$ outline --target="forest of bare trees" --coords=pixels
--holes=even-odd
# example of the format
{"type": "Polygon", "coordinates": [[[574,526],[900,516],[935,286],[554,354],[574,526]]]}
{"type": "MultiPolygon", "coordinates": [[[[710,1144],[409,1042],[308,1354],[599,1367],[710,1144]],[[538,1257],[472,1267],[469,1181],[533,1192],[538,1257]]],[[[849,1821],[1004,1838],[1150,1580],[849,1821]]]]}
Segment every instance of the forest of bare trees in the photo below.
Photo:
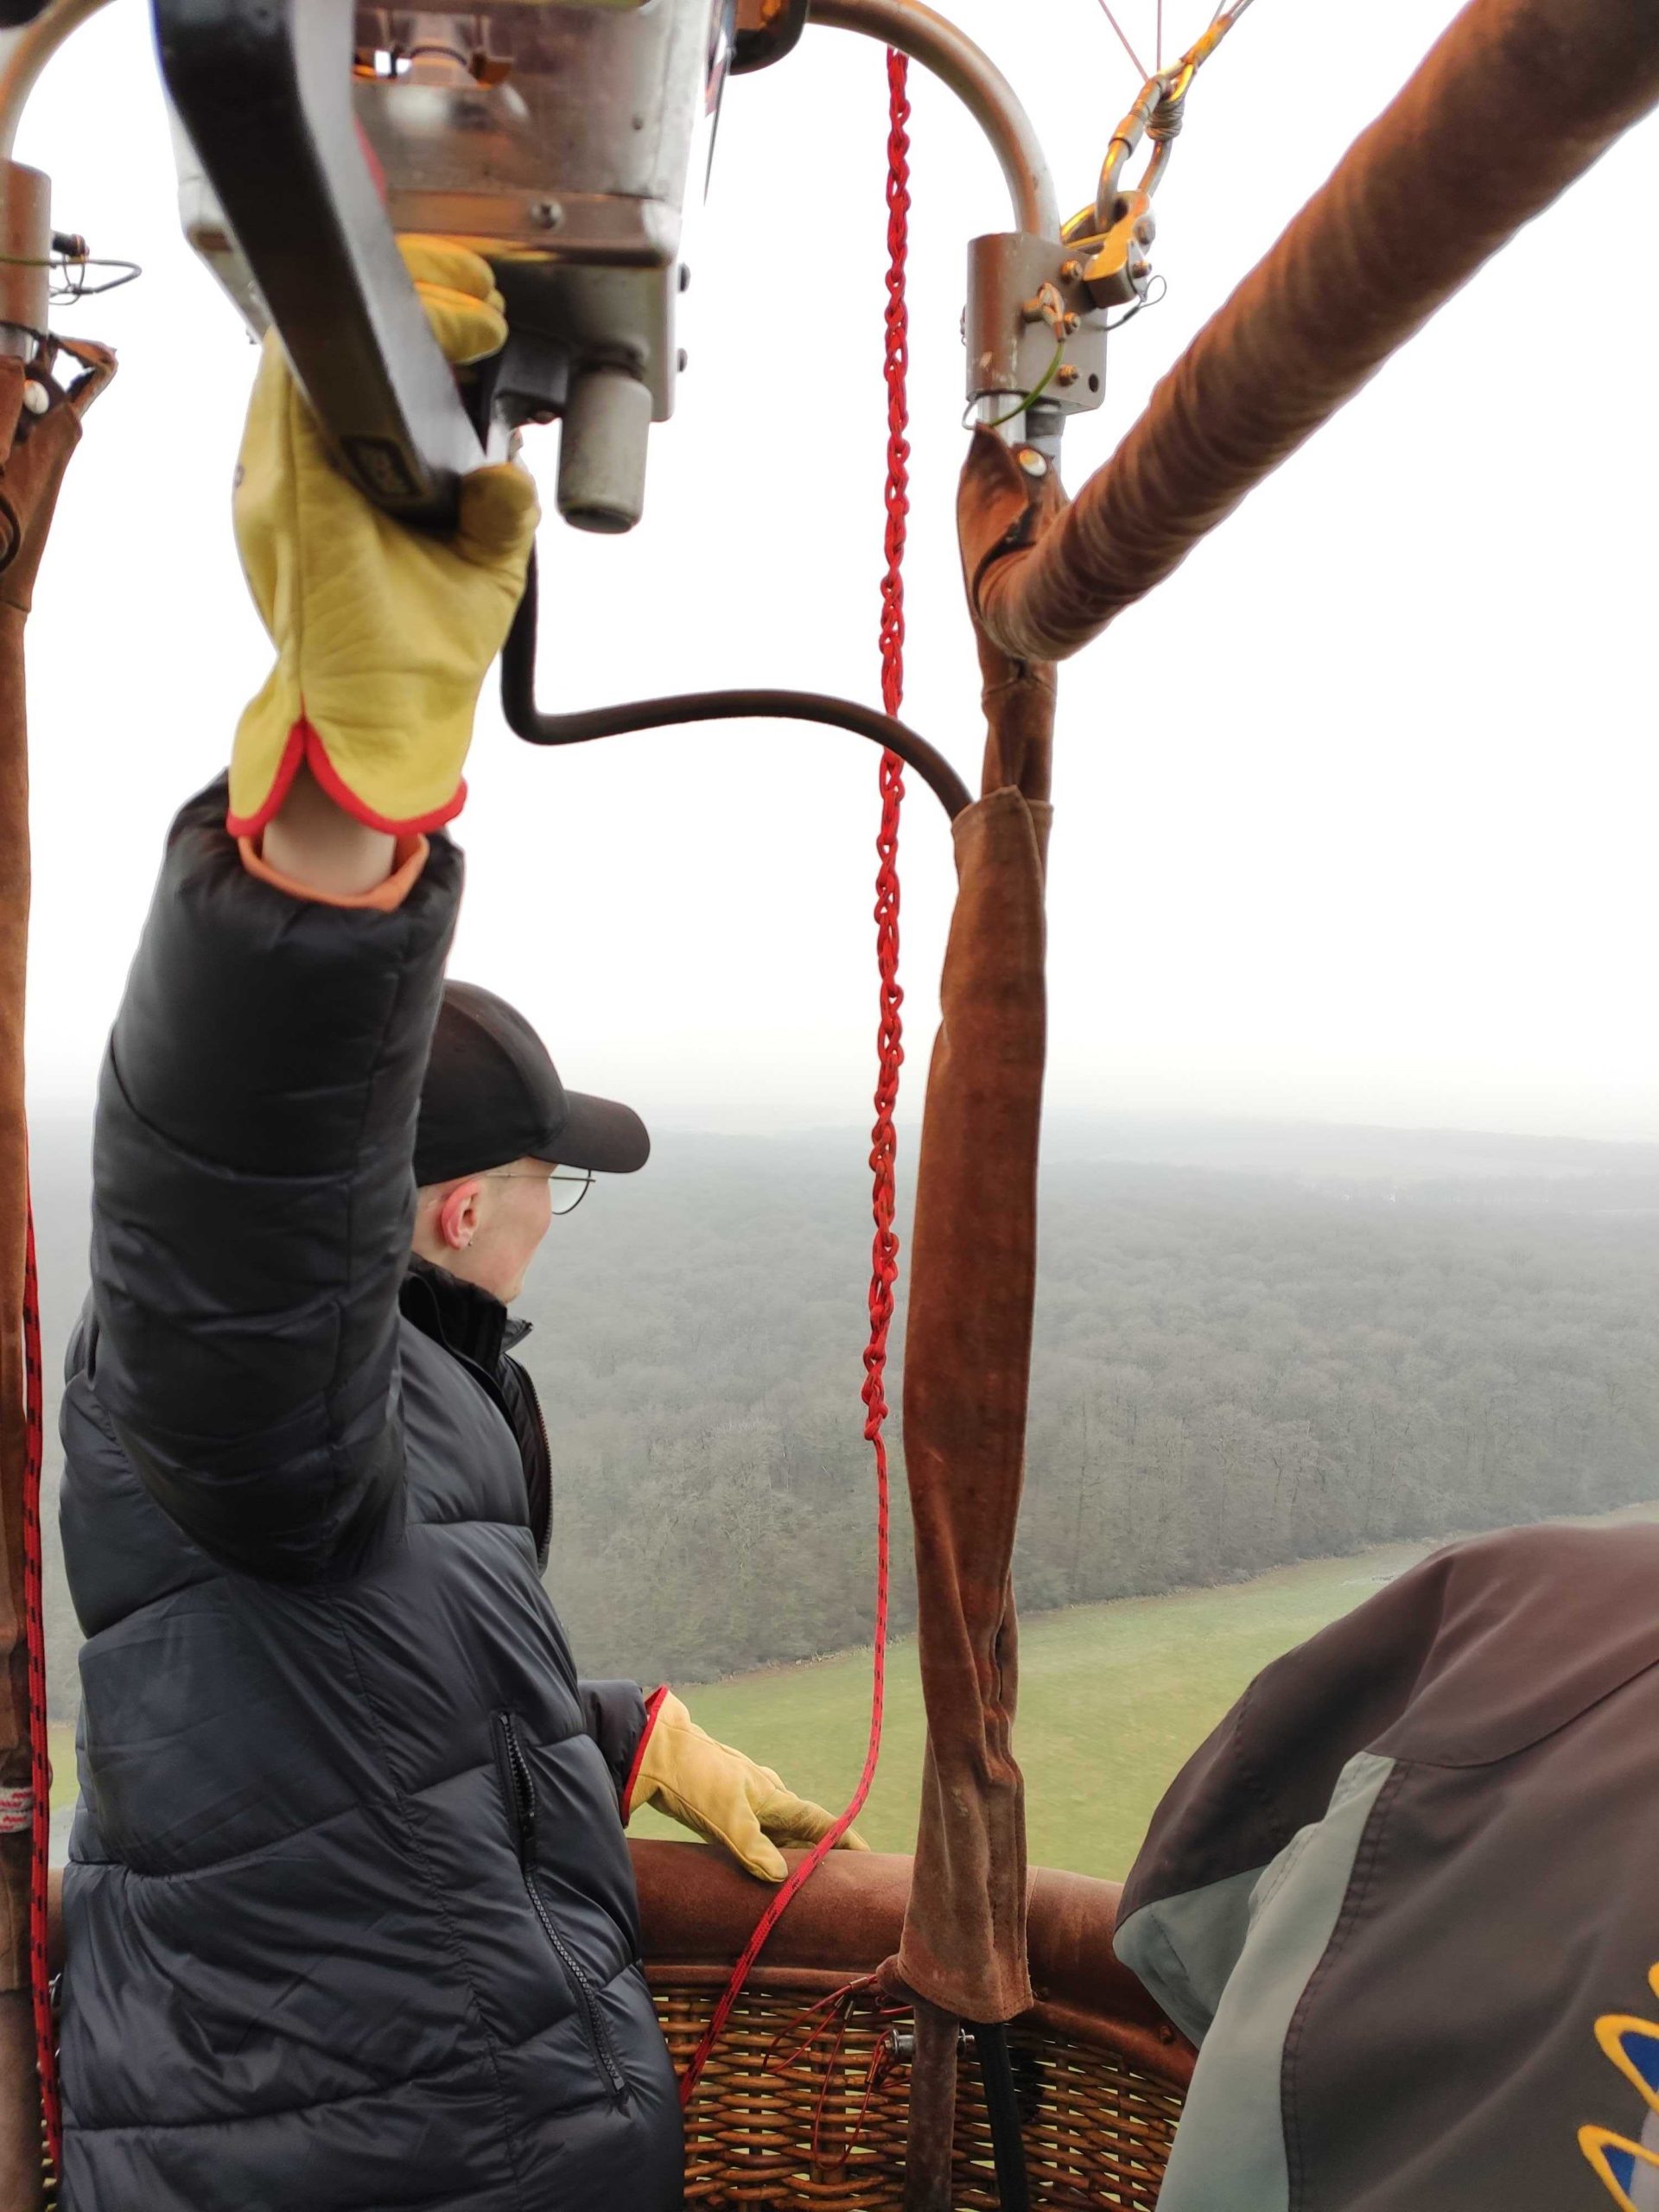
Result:
{"type": "MultiPolygon", "coordinates": [[[[1147,1135],[1120,1147],[1153,1159],[1097,1159],[1111,1133],[1066,1132],[1049,1159],[1028,1482],[1018,1576],[1026,1610],[1242,1577],[1287,1560],[1659,1497],[1659,1154],[1400,1139],[1382,1147],[1262,1131],[1252,1140],[1147,1135]]],[[[553,1235],[524,1308],[537,1325],[524,1353],[539,1384],[558,1471],[551,1585],[587,1670],[683,1680],[849,1646],[870,1628],[873,1506],[859,1390],[868,1211],[858,1141],[666,1139],[645,1175],[601,1189],[553,1235]]],[[[61,1336],[84,1281],[84,1137],[41,1148],[49,1330],[61,1336]]],[[[73,1707],[75,1631],[60,1583],[52,1608],[54,1703],[73,1707]]]]}

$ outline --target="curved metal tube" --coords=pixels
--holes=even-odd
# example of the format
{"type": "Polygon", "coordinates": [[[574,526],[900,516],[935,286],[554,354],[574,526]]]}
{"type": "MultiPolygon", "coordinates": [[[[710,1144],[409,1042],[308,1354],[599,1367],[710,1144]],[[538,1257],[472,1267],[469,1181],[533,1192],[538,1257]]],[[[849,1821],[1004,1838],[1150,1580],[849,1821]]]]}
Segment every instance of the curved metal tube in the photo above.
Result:
{"type": "Polygon", "coordinates": [[[105,4],[106,0],[55,0],[37,18],[0,43],[0,160],[11,160],[22,111],[43,69],[67,38],[105,4]]]}
{"type": "Polygon", "coordinates": [[[1010,190],[1017,230],[1058,239],[1060,222],[1055,190],[1043,149],[1032,123],[1011,86],[983,51],[948,20],[918,0],[809,0],[809,22],[852,30],[883,41],[924,65],[962,99],[991,143],[1010,190]]]}

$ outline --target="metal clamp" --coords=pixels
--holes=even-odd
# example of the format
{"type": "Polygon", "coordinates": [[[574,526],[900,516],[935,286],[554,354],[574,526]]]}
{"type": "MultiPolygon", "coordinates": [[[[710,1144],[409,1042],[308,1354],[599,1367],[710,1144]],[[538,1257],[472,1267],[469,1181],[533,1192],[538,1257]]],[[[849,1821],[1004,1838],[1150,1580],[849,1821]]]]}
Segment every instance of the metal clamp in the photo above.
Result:
{"type": "Polygon", "coordinates": [[[990,398],[1014,404],[1016,413],[1036,399],[1066,414],[1094,410],[1103,403],[1106,372],[1106,325],[1101,302],[1091,296],[1079,257],[1054,239],[1025,232],[991,234],[969,241],[967,304],[963,320],[967,397],[970,405],[990,398]]]}
{"type": "Polygon", "coordinates": [[[1086,241],[1089,250],[1086,258],[1074,254],[1064,267],[1074,272],[1080,288],[1094,309],[1128,305],[1146,296],[1151,276],[1149,251],[1156,231],[1148,188],[1143,186],[1117,194],[1116,218],[1100,237],[1086,241]]]}

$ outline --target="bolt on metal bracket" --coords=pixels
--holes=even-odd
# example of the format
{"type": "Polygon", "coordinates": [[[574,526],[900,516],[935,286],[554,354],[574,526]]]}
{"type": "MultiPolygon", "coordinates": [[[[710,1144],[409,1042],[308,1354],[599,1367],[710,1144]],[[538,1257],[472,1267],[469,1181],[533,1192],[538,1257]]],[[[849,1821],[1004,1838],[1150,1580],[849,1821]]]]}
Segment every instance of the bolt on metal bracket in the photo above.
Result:
{"type": "Polygon", "coordinates": [[[1106,317],[1089,287],[1084,263],[1076,249],[1049,238],[1023,232],[985,235],[969,242],[968,304],[963,320],[968,402],[1000,399],[1013,404],[1041,391],[1042,401],[1067,414],[1092,410],[1103,404],[1106,378],[1106,317]]]}

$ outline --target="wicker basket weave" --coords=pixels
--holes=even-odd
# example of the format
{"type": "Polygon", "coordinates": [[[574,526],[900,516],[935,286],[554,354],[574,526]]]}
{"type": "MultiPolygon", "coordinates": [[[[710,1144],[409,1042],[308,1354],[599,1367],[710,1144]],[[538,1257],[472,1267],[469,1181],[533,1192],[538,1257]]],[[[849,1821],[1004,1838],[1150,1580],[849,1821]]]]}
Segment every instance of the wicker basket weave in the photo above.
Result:
{"type": "MultiPolygon", "coordinates": [[[[907,2071],[899,2067],[866,2099],[877,2044],[893,2021],[867,1996],[853,1997],[843,2008],[844,2037],[824,2039],[791,2062],[807,1998],[771,1989],[746,1993],[710,2062],[688,2114],[686,2203],[717,2212],[899,2212],[903,2197],[907,2071]]],[[[1152,2212],[1181,2105],[1179,2091],[1116,2056],[1039,2029],[1013,2031],[1034,2205],[1049,2208],[1125,2207],[1152,2212]]],[[[957,2135],[957,2204],[995,2212],[989,2128],[972,2060],[961,2067],[957,2135]]],[[[677,2066],[683,2064],[709,2018],[715,1990],[652,1977],[657,2005],[677,2066]]]]}
{"type": "MultiPolygon", "coordinates": [[[[903,2007],[877,1999],[869,1979],[898,1949],[913,1874],[909,1859],[866,1853],[833,1854],[779,1925],[715,2048],[687,2115],[687,2204],[707,2212],[900,2212],[911,2079],[903,2063],[872,2075],[872,2062],[889,2029],[909,2025],[903,2007]]],[[[1195,2055],[1113,1953],[1117,1885],[1038,1868],[1030,1877],[1028,1936],[1034,2008],[1009,2030],[1034,2206],[1072,2212],[1105,2206],[1153,2212],[1195,2055]]],[[[765,1895],[719,1853],[695,1845],[639,1840],[632,1845],[649,1981],[677,2068],[695,2047],[765,1895]]],[[[972,2050],[959,2066],[954,2204],[963,2212],[995,2212],[989,2129],[972,2050]]]]}
{"type": "MultiPolygon", "coordinates": [[[[752,1994],[741,2000],[687,2118],[686,2204],[715,2212],[899,2212],[903,2196],[906,2075],[899,2069],[866,2103],[865,2083],[876,2043],[892,2022],[867,2002],[849,2005],[845,2038],[831,2067],[827,2052],[785,2069],[777,2063],[780,2037],[787,2038],[802,2007],[778,1994],[752,1994]]],[[[1024,2133],[1035,2206],[1048,2208],[1128,2208],[1153,2212],[1181,2103],[1177,2091],[1115,2057],[1041,2032],[1014,2032],[1025,2112],[1024,2133]]],[[[967,2212],[996,2212],[988,2126],[971,2063],[963,2068],[957,2135],[957,2203],[967,2212]]],[[[711,1989],[664,1987],[654,1993],[677,2067],[683,2066],[713,2007],[711,1989]]],[[[56,2198],[49,2162],[44,2212],[55,2212],[56,2198]]]]}
{"type": "MultiPolygon", "coordinates": [[[[686,2204],[721,2212],[899,2212],[903,2202],[906,2073],[899,2068],[867,2100],[866,2085],[877,2044],[893,2021],[866,1998],[846,2006],[844,2039],[785,2064],[804,2002],[779,1993],[750,1992],[738,2004],[687,2117],[686,2204]]],[[[1014,2031],[1014,2041],[1034,2205],[1046,2208],[1127,2208],[1152,2212],[1182,2101],[1177,2090],[1116,2056],[1039,2031],[1014,2031]]],[[[957,2203],[966,2212],[995,2212],[988,2125],[971,2062],[962,2068],[957,2132],[957,2203]]],[[[716,1993],[710,1986],[657,1986],[656,2006],[678,2069],[705,2026],[716,1993]]],[[[48,2162],[45,2212],[54,2212],[56,2197],[48,2162]]]]}
{"type": "MultiPolygon", "coordinates": [[[[833,1858],[781,1926],[714,2052],[687,2117],[685,2204],[713,2212],[901,2212],[910,2075],[902,2063],[871,2077],[879,2045],[906,2017],[861,1984],[898,1942],[911,1875],[909,1861],[867,1853],[833,1858]]],[[[1033,2205],[1056,2212],[1117,2207],[1154,2212],[1193,2055],[1111,1954],[1116,1887],[1039,1870],[1033,1876],[1031,1933],[1037,2010],[1010,2030],[1033,2205]]],[[[757,1889],[715,1853],[696,1845],[635,1843],[652,1993],[677,2070],[699,2039],[755,1911],[757,1889]]],[[[988,2125],[971,2053],[959,2071],[955,2203],[961,2212],[997,2212],[988,2125]]],[[[48,2165],[46,2212],[56,2206],[48,2165]]]]}

